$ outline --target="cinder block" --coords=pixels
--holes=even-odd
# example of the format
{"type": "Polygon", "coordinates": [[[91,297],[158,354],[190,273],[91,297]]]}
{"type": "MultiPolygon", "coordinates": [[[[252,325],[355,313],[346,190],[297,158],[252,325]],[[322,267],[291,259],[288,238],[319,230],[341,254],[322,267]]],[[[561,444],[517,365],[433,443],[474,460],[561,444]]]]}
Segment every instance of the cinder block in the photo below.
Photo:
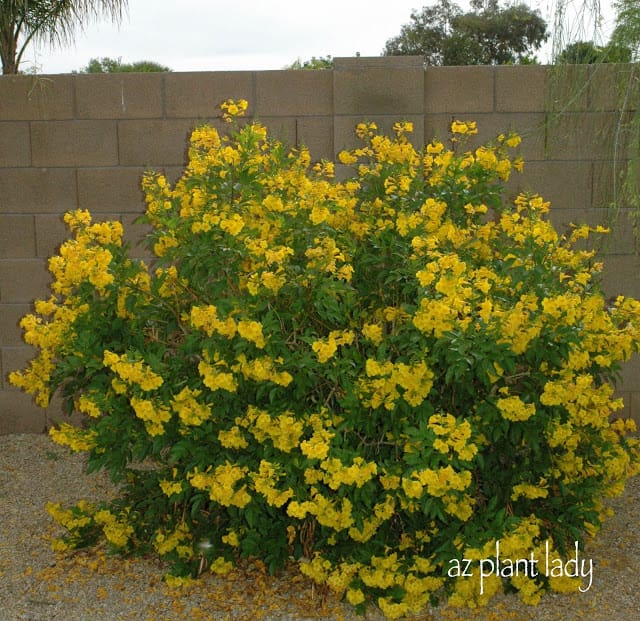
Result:
{"type": "Polygon", "coordinates": [[[640,165],[635,161],[620,158],[612,161],[602,160],[591,162],[593,179],[592,206],[606,208],[614,210],[630,208],[637,204],[637,198],[640,194],[640,165]]]}
{"type": "Polygon", "coordinates": [[[590,65],[581,65],[562,64],[547,67],[546,94],[546,111],[555,113],[574,112],[584,112],[590,109],[590,97],[592,74],[590,65]]]}
{"type": "Polygon", "coordinates": [[[124,214],[121,219],[124,229],[124,241],[130,244],[129,256],[136,259],[142,259],[148,261],[153,258],[153,250],[147,247],[146,242],[147,235],[151,232],[152,228],[150,225],[144,224],[137,221],[143,212],[137,215],[131,214],[124,214]]]}
{"type": "Polygon", "coordinates": [[[283,70],[256,72],[256,89],[255,114],[258,119],[277,116],[293,116],[297,117],[319,115],[331,115],[333,111],[333,78],[332,71],[324,70],[307,71],[303,70],[283,70]]]}
{"type": "Polygon", "coordinates": [[[616,255],[637,256],[640,243],[639,232],[636,225],[637,219],[637,209],[631,208],[610,209],[606,208],[594,209],[588,213],[593,213],[593,226],[597,226],[598,223],[611,229],[611,233],[602,235],[602,241],[597,245],[601,252],[606,256],[616,255]]]}
{"type": "Polygon", "coordinates": [[[15,346],[5,346],[3,344],[0,348],[0,361],[2,369],[2,376],[0,379],[0,389],[10,391],[19,391],[20,389],[12,385],[9,381],[9,376],[12,372],[26,369],[31,361],[37,354],[36,348],[22,344],[15,346]]]}
{"type": "Polygon", "coordinates": [[[12,167],[29,166],[31,163],[30,140],[28,123],[24,122],[8,123],[10,122],[0,122],[0,167],[12,167]]]}
{"type": "Polygon", "coordinates": [[[515,66],[495,66],[495,111],[500,112],[544,112],[546,100],[547,67],[539,65],[519,65],[515,66]]]}
{"type": "Polygon", "coordinates": [[[18,391],[6,391],[0,390],[0,435],[20,433],[44,433],[46,429],[46,411],[42,408],[38,407],[31,396],[18,391]]]}
{"type": "Polygon", "coordinates": [[[39,259],[5,259],[0,261],[0,302],[7,304],[30,302],[36,298],[49,297],[49,285],[51,281],[51,276],[47,269],[46,261],[39,259]]]}
{"type": "Polygon", "coordinates": [[[487,66],[453,66],[451,67],[428,67],[425,71],[425,100],[424,107],[425,113],[466,114],[494,112],[494,68],[487,66]]]}
{"type": "Polygon", "coordinates": [[[187,160],[188,139],[197,122],[186,120],[157,120],[123,121],[119,122],[119,158],[121,166],[139,166],[156,169],[169,165],[184,165],[187,160]]]}
{"type": "Polygon", "coordinates": [[[558,160],[611,160],[616,156],[624,157],[625,151],[616,140],[619,118],[619,114],[611,112],[587,112],[583,113],[548,113],[547,118],[547,159],[558,160]]]}
{"type": "Polygon", "coordinates": [[[622,379],[619,389],[626,391],[636,392],[640,391],[640,355],[635,355],[629,360],[621,364],[621,379],[622,379]]]}
{"type": "Polygon", "coordinates": [[[48,258],[58,253],[60,244],[71,237],[71,233],[64,221],[62,214],[39,214],[35,216],[35,226],[36,248],[37,256],[41,258],[48,258]]]}
{"type": "Polygon", "coordinates": [[[576,217],[576,213],[570,214],[574,210],[583,210],[589,208],[591,200],[592,173],[590,163],[577,161],[530,161],[525,158],[524,166],[522,174],[514,172],[509,183],[509,188],[516,193],[525,192],[538,194],[551,203],[551,211],[558,214],[558,218],[553,221],[561,225],[560,215],[566,214],[569,219],[576,217]]]}
{"type": "Polygon", "coordinates": [[[13,76],[3,76],[0,80],[0,120],[50,120],[71,119],[74,115],[73,92],[73,76],[67,75],[38,75],[30,76],[17,75],[13,76]]]}
{"type": "Polygon", "coordinates": [[[618,161],[606,161],[602,160],[597,162],[591,162],[593,182],[592,193],[592,207],[607,207],[614,208],[622,206],[620,202],[622,198],[624,190],[623,180],[628,167],[628,162],[622,160],[618,161]]]}
{"type": "MultiPolygon", "coordinates": [[[[627,111],[609,112],[603,112],[585,113],[585,123],[592,125],[588,134],[584,137],[583,144],[588,158],[590,153],[596,169],[600,168],[604,169],[605,179],[611,173],[606,170],[608,165],[615,166],[619,184],[623,181],[627,163],[631,161],[633,173],[636,177],[636,186],[633,191],[637,192],[640,186],[638,180],[637,173],[640,168],[638,160],[638,145],[639,141],[637,120],[633,112],[627,111]]],[[[558,123],[552,125],[554,128],[558,123]]]]}
{"type": "Polygon", "coordinates": [[[163,167],[158,169],[157,172],[162,172],[172,188],[175,184],[175,183],[181,179],[184,173],[185,169],[185,163],[183,163],[179,166],[169,166],[163,167]]]}
{"type": "Polygon", "coordinates": [[[15,258],[31,258],[36,256],[34,217],[30,215],[6,215],[0,214],[0,259],[15,258]]]}
{"type": "Polygon", "coordinates": [[[163,73],[115,73],[113,74],[95,74],[77,75],[75,79],[77,118],[84,119],[160,118],[163,114],[163,73]]]}
{"type": "Polygon", "coordinates": [[[228,99],[244,99],[248,101],[249,105],[247,116],[252,116],[254,112],[255,100],[255,74],[251,72],[192,72],[188,73],[170,73],[165,75],[165,94],[166,118],[206,119],[218,117],[221,113],[219,106],[222,102],[228,99]]]}
{"type": "Polygon", "coordinates": [[[476,121],[478,128],[484,131],[485,120],[489,115],[477,114],[473,115],[441,114],[427,114],[424,118],[424,143],[427,144],[435,140],[443,142],[447,147],[451,146],[450,140],[451,136],[450,127],[453,120],[476,121]]]}
{"type": "Polygon", "coordinates": [[[270,137],[281,142],[289,148],[296,146],[297,142],[297,119],[293,118],[279,117],[261,117],[260,122],[268,129],[268,133],[270,137]]]}
{"type": "Polygon", "coordinates": [[[32,162],[35,167],[57,167],[76,166],[81,167],[118,165],[118,159],[116,122],[100,120],[96,121],[83,120],[79,121],[33,122],[31,126],[32,154],[32,162]]]}
{"type": "MultiPolygon", "coordinates": [[[[12,349],[7,350],[7,354],[17,355],[21,362],[23,358],[20,355],[24,348],[23,334],[20,325],[21,319],[27,314],[33,311],[31,304],[24,303],[14,304],[8,304],[0,303],[0,347],[5,348],[21,348],[17,351],[12,349]]],[[[7,372],[19,367],[7,364],[7,360],[3,360],[3,369],[7,372]]],[[[30,353],[30,358],[34,352],[29,348],[27,348],[30,353]]]]}
{"type": "Polygon", "coordinates": [[[508,151],[514,156],[518,155],[524,159],[525,163],[537,161],[544,160],[545,156],[545,141],[546,137],[545,116],[541,113],[499,113],[482,116],[472,115],[477,118],[478,128],[477,140],[483,143],[494,141],[499,134],[514,131],[523,139],[517,149],[508,151]]]}
{"type": "Polygon", "coordinates": [[[595,110],[633,111],[637,110],[640,97],[639,73],[640,69],[636,63],[628,64],[598,63],[590,66],[589,96],[589,103],[590,109],[595,110]]]}
{"type": "Polygon", "coordinates": [[[605,257],[604,262],[604,267],[602,277],[602,283],[603,289],[607,297],[614,297],[620,295],[640,299],[640,257],[637,255],[613,255],[605,257]]]}
{"type": "Polygon", "coordinates": [[[351,69],[333,70],[334,113],[339,116],[346,115],[389,115],[403,116],[424,113],[424,68],[420,67],[400,68],[381,66],[373,66],[357,68],[351,69]]]}
{"type": "Polygon", "coordinates": [[[335,159],[334,140],[334,125],[332,117],[305,117],[296,119],[297,125],[297,143],[308,147],[313,161],[318,161],[322,159],[331,160],[335,159]]]}
{"type": "Polygon", "coordinates": [[[2,209],[4,213],[30,214],[35,213],[61,213],[76,207],[76,180],[74,170],[69,168],[20,168],[18,169],[0,169],[0,195],[2,199],[2,209]]]}
{"type": "Polygon", "coordinates": [[[625,401],[625,412],[628,412],[629,417],[633,419],[636,423],[636,427],[640,428],[640,390],[635,390],[630,392],[628,397],[625,401]]]}
{"type": "Polygon", "coordinates": [[[144,167],[111,167],[109,168],[101,168],[79,169],[77,174],[78,192],[78,206],[82,209],[88,209],[92,214],[111,213],[138,213],[144,210],[144,197],[141,187],[142,178],[145,171],[144,167]]]}
{"type": "Polygon", "coordinates": [[[412,56],[379,56],[363,57],[359,56],[345,57],[337,57],[333,58],[333,71],[352,70],[358,70],[370,68],[397,69],[404,69],[408,68],[417,69],[424,69],[425,64],[424,57],[420,55],[412,56]]]}

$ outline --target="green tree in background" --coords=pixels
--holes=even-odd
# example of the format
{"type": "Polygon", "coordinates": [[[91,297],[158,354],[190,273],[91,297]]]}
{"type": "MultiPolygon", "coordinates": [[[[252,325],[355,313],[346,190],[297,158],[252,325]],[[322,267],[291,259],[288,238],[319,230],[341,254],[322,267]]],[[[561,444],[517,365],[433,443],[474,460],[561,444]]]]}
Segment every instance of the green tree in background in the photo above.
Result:
{"type": "Polygon", "coordinates": [[[59,45],[71,42],[76,31],[93,19],[104,16],[119,22],[123,11],[127,6],[127,0],[0,0],[0,57],[2,62],[3,74],[17,74],[25,50],[34,40],[54,45],[59,45]]]}
{"type": "Polygon", "coordinates": [[[131,63],[123,63],[121,58],[115,59],[104,57],[100,59],[94,58],[89,61],[88,65],[80,70],[80,73],[111,73],[134,72],[169,72],[171,69],[156,62],[144,60],[131,63]]]}
{"type": "Polygon", "coordinates": [[[616,11],[616,18],[614,31],[613,31],[610,44],[624,48],[630,49],[630,59],[637,62],[640,57],[640,2],[637,0],[616,0],[613,4],[616,11]]]}
{"type": "Polygon", "coordinates": [[[537,10],[533,11],[524,4],[500,7],[497,0],[471,0],[471,11],[464,13],[458,5],[448,0],[439,0],[438,4],[411,13],[411,23],[403,25],[399,35],[387,41],[382,55],[423,55],[428,65],[466,65],[527,63],[534,62],[533,54],[547,38],[547,25],[537,10]]]}
{"type": "Polygon", "coordinates": [[[294,70],[299,70],[301,69],[306,70],[329,69],[333,69],[333,60],[330,54],[328,57],[317,57],[313,56],[310,60],[303,61],[299,58],[290,65],[286,66],[285,69],[294,70]]]}
{"type": "Polygon", "coordinates": [[[555,60],[555,64],[584,64],[607,63],[628,63],[631,59],[631,48],[610,42],[607,46],[598,46],[592,41],[577,41],[567,45],[555,60]]]}
{"type": "MultiPolygon", "coordinates": [[[[554,64],[583,64],[606,63],[627,63],[638,60],[640,56],[640,2],[636,0],[616,0],[613,4],[616,14],[614,28],[609,41],[606,45],[598,45],[592,40],[578,40],[567,43],[554,58],[554,64]]],[[[601,14],[598,12],[586,14],[596,21],[601,19],[601,14]]]]}

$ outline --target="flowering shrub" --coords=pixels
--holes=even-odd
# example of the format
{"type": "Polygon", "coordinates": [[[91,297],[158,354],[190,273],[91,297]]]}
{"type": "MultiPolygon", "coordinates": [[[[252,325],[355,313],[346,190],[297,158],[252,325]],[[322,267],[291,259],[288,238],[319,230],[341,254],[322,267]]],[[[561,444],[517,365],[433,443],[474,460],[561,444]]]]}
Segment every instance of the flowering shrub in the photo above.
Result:
{"type": "MultiPolygon", "coordinates": [[[[69,532],[57,548],[88,545],[104,538],[116,552],[153,551],[171,564],[172,583],[188,581],[206,568],[223,574],[240,558],[260,558],[273,571],[295,558],[301,572],[336,592],[362,611],[372,599],[390,619],[419,610],[442,595],[453,604],[481,605],[507,585],[533,604],[546,589],[577,590],[580,581],[566,576],[489,576],[483,581],[450,571],[452,561],[488,557],[499,541],[504,557],[527,558],[545,546],[560,556],[602,524],[604,496],[621,492],[626,479],[639,471],[638,443],[626,435],[634,425],[609,418],[623,404],[612,395],[618,365],[639,348],[640,302],[620,297],[608,307],[596,281],[601,266],[575,244],[595,230],[577,226],[568,237],[560,236],[544,217],[549,205],[538,195],[522,195],[507,205],[501,184],[523,163],[509,154],[520,143],[516,134],[500,135],[493,144],[465,150],[465,136],[477,132],[474,123],[455,121],[451,148],[436,140],[418,152],[409,141],[410,123],[395,123],[393,137],[380,135],[372,122],[356,126],[363,146],[338,156],[355,174],[337,183],[331,161],[311,165],[307,149],[286,150],[256,121],[223,136],[207,125],[192,132],[186,171],[172,188],[161,174],[147,174],[143,180],[155,267],[128,257],[119,222],[92,223],[89,212],[73,211],[64,217],[73,236],[50,262],[53,295],[22,320],[26,341],[40,349],[36,359],[10,379],[45,406],[53,391],[60,391],[70,409],[85,414],[82,426],[63,424],[50,432],[55,441],[88,454],[89,470],[105,469],[120,486],[118,497],[99,506],[49,504],[49,511],[69,532]]],[[[231,121],[246,110],[246,101],[224,103],[224,116],[231,121]]]]}

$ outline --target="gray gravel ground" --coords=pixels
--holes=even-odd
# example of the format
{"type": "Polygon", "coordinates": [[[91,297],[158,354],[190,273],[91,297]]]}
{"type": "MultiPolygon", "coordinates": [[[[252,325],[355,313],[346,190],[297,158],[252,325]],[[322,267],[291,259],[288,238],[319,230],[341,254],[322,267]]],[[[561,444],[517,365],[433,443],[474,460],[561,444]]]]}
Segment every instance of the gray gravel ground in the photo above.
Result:
{"type": "MultiPolygon", "coordinates": [[[[163,568],[155,559],[123,559],[108,556],[101,550],[78,553],[68,557],[56,556],[50,549],[50,538],[59,533],[44,509],[46,501],[61,501],[65,506],[83,498],[101,498],[110,492],[110,486],[104,476],[83,474],[82,457],[70,455],[44,435],[15,434],[0,437],[0,621],[104,621],[119,620],[152,621],[233,621],[261,619],[265,621],[322,620],[353,621],[357,618],[350,608],[329,597],[322,598],[306,579],[290,572],[273,579],[252,566],[237,571],[229,578],[205,577],[189,593],[177,595],[162,582],[163,568]]],[[[593,583],[588,592],[571,595],[547,595],[537,607],[526,606],[515,596],[501,596],[494,599],[488,608],[480,611],[442,607],[414,618],[423,621],[573,621],[637,621],[640,603],[640,477],[629,482],[623,496],[611,502],[616,514],[606,525],[595,543],[584,554],[594,562],[593,583]]],[[[380,612],[372,608],[364,618],[368,621],[381,621],[380,612]]]]}

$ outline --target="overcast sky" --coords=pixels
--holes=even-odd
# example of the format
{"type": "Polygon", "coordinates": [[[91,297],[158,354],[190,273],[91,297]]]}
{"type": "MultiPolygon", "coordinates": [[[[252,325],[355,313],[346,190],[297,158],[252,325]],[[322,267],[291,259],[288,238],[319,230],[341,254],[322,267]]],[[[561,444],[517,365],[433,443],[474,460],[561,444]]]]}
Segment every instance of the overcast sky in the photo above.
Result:
{"type": "MultiPolygon", "coordinates": [[[[77,35],[75,45],[53,50],[47,47],[28,48],[21,69],[28,70],[35,65],[39,73],[63,73],[84,68],[91,58],[121,58],[124,63],[150,59],[176,71],[281,69],[299,59],[303,61],[312,57],[341,56],[379,56],[387,40],[399,33],[402,25],[409,22],[412,9],[435,4],[433,0],[177,0],[129,0],[129,9],[118,28],[105,20],[92,25],[77,35]]],[[[543,16],[551,25],[554,0],[539,0],[530,4],[540,7],[543,16]]],[[[460,0],[457,4],[464,8],[468,7],[468,1],[460,0]]],[[[585,0],[586,5],[598,0],[585,0]]],[[[611,2],[602,0],[603,7],[611,2]]]]}

